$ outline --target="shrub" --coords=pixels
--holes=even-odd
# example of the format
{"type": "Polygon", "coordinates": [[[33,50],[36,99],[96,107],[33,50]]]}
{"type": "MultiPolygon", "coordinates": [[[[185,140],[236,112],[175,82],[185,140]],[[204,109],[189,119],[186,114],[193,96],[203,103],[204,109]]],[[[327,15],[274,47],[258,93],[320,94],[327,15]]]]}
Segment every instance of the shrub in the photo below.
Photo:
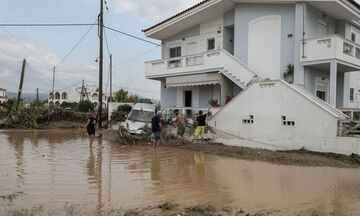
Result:
{"type": "Polygon", "coordinates": [[[80,105],[76,102],[63,102],[61,105],[62,108],[66,108],[69,107],[75,110],[77,110],[79,106],[80,105]]]}
{"type": "Polygon", "coordinates": [[[94,103],[92,103],[88,100],[84,100],[86,101],[80,101],[78,105],[78,110],[82,112],[86,112],[93,111],[95,107],[94,103]]]}
{"type": "Polygon", "coordinates": [[[127,104],[122,104],[124,105],[119,105],[117,109],[118,112],[124,112],[128,113],[132,110],[132,106],[131,106],[127,104]]]}

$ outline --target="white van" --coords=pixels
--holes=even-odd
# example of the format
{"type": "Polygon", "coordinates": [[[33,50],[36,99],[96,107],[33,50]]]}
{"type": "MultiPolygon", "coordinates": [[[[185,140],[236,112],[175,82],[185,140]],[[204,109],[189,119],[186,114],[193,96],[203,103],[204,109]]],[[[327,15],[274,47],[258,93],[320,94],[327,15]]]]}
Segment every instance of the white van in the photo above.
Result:
{"type": "Polygon", "coordinates": [[[140,129],[144,127],[147,124],[150,128],[152,119],[156,112],[156,104],[138,103],[133,106],[133,107],[126,120],[123,126],[132,134],[140,134],[144,131],[140,130],[140,129]]]}

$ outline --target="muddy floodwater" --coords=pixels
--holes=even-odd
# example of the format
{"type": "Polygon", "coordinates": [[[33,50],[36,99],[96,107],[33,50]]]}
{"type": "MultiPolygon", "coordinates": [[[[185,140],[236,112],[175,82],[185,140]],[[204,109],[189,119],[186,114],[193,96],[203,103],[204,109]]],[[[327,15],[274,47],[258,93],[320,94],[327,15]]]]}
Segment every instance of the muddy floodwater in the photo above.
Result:
{"type": "Polygon", "coordinates": [[[230,206],[239,207],[251,212],[266,209],[275,210],[274,215],[310,215],[315,212],[319,215],[360,215],[360,169],[288,166],[223,157],[173,148],[161,148],[158,152],[149,147],[140,147],[124,146],[102,139],[96,139],[90,148],[88,139],[81,130],[51,130],[49,131],[0,131],[0,196],[0,215],[6,215],[11,209],[24,209],[39,206],[54,214],[63,215],[65,206],[73,205],[83,210],[99,210],[116,207],[128,208],[145,207],[149,205],[157,205],[167,201],[185,205],[200,203],[211,203],[216,206],[230,206]],[[4,196],[15,194],[11,200],[4,196]]]}

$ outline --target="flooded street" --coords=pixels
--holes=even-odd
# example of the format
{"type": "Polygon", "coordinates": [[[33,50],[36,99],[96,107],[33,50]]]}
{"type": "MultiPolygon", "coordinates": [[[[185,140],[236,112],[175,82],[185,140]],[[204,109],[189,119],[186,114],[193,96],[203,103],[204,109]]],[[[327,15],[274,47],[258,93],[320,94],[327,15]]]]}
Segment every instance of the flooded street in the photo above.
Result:
{"type": "Polygon", "coordinates": [[[0,131],[0,196],[16,193],[16,198],[12,201],[0,199],[0,214],[5,216],[10,209],[32,208],[34,206],[41,206],[54,214],[64,214],[64,207],[70,204],[76,206],[84,211],[98,211],[115,207],[132,208],[159,204],[169,201],[183,205],[202,203],[211,203],[216,206],[236,206],[251,212],[266,209],[277,211],[272,215],[310,215],[315,212],[319,215],[359,215],[360,209],[360,169],[353,169],[287,166],[222,157],[173,148],[161,148],[158,152],[149,147],[138,147],[124,146],[104,140],[95,139],[93,147],[89,147],[89,141],[83,132],[68,130],[54,130],[50,131],[0,131]]]}

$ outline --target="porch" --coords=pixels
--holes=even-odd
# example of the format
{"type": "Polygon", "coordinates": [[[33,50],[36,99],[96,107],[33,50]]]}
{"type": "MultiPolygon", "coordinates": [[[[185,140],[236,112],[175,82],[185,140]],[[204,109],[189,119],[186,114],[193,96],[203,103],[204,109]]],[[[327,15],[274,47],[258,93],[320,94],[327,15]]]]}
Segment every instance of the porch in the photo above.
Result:
{"type": "Polygon", "coordinates": [[[208,102],[211,99],[217,100],[218,104],[221,106],[225,105],[227,95],[228,96],[233,97],[237,95],[242,89],[226,77],[218,72],[215,71],[207,73],[179,76],[165,77],[161,79],[161,105],[162,109],[170,107],[208,107],[210,106],[208,102]]]}
{"type": "Polygon", "coordinates": [[[348,100],[350,96],[349,87],[349,82],[346,78],[345,73],[352,72],[360,70],[360,45],[339,35],[327,35],[329,36],[307,39],[305,40],[301,50],[301,63],[304,68],[304,87],[318,97],[335,107],[344,108],[342,107],[347,107],[348,100]]]}

